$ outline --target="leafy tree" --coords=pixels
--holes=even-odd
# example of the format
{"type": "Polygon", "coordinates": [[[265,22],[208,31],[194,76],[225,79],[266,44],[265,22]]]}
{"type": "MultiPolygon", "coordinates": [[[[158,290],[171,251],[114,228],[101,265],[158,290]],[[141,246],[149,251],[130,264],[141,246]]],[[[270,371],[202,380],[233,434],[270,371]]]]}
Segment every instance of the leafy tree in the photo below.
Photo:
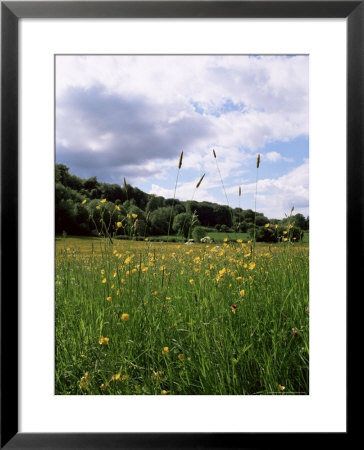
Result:
{"type": "Polygon", "coordinates": [[[136,206],[136,203],[134,199],[132,198],[128,200],[127,200],[123,203],[123,207],[128,211],[130,210],[132,206],[136,206]]]}
{"type": "Polygon", "coordinates": [[[149,199],[149,195],[139,189],[135,187],[130,187],[129,194],[129,198],[133,198],[137,206],[142,209],[145,210],[147,203],[149,199]]]}
{"type": "MultiPolygon", "coordinates": [[[[155,235],[166,235],[168,232],[168,228],[170,216],[172,211],[172,207],[162,207],[155,210],[150,213],[149,220],[151,227],[151,233],[155,235]]],[[[173,215],[172,218],[173,221],[173,215]]]]}
{"type": "Polygon", "coordinates": [[[127,212],[128,212],[129,215],[133,215],[131,214],[137,215],[137,218],[140,220],[146,220],[146,215],[144,211],[142,209],[135,205],[131,205],[127,212]]]}
{"type": "Polygon", "coordinates": [[[255,214],[253,210],[249,209],[245,210],[244,210],[242,214],[244,221],[252,223],[254,222],[254,218],[255,214]]]}
{"type": "Polygon", "coordinates": [[[69,175],[69,168],[66,166],[62,164],[56,164],[55,171],[55,179],[56,183],[60,183],[65,186],[67,185],[67,178],[69,175]]]}
{"type": "Polygon", "coordinates": [[[64,232],[75,235],[86,234],[90,231],[86,220],[85,224],[82,220],[85,216],[85,209],[81,204],[83,198],[80,194],[68,187],[66,187],[60,183],[56,183],[55,190],[55,231],[58,235],[64,232]]]}
{"type": "Polygon", "coordinates": [[[293,225],[283,226],[285,225],[280,225],[278,228],[278,235],[280,240],[282,240],[286,239],[290,241],[300,241],[303,237],[303,233],[302,229],[293,225]]]}
{"type": "Polygon", "coordinates": [[[101,184],[100,185],[101,197],[105,198],[109,201],[115,203],[117,199],[118,200],[122,202],[126,200],[125,192],[121,187],[121,186],[117,184],[113,184],[103,183],[101,184]]]}
{"type": "Polygon", "coordinates": [[[191,227],[192,219],[192,215],[188,213],[184,212],[186,213],[181,213],[175,216],[173,223],[172,228],[178,234],[185,237],[187,239],[189,235],[189,232],[191,227]]]}
{"type": "Polygon", "coordinates": [[[155,196],[154,194],[150,195],[150,196],[146,206],[146,212],[151,212],[161,207],[165,206],[164,203],[164,198],[159,196],[155,196]]]}
{"type": "Polygon", "coordinates": [[[302,229],[303,230],[308,230],[308,218],[306,219],[302,214],[298,213],[294,216],[294,217],[293,221],[295,226],[296,226],[302,229]]]}
{"type": "Polygon", "coordinates": [[[225,205],[222,205],[214,204],[214,222],[213,224],[219,223],[224,224],[228,227],[230,227],[233,225],[232,221],[231,208],[225,205]]]}
{"type": "MultiPolygon", "coordinates": [[[[255,235],[256,242],[277,242],[278,240],[278,234],[276,230],[274,228],[270,227],[261,226],[257,226],[256,228],[255,235]]],[[[253,239],[254,235],[254,227],[250,227],[252,228],[249,228],[249,236],[252,240],[253,239]]]]}
{"type": "Polygon", "coordinates": [[[259,226],[263,226],[268,223],[269,223],[269,219],[262,214],[261,213],[257,213],[256,216],[256,225],[259,226]]]}
{"type": "Polygon", "coordinates": [[[195,226],[192,230],[192,238],[193,238],[195,242],[200,242],[201,239],[206,236],[206,232],[204,228],[200,226],[195,226]]]}
{"type": "Polygon", "coordinates": [[[96,176],[95,176],[88,179],[84,180],[83,186],[84,184],[84,189],[89,190],[87,191],[91,191],[94,189],[98,188],[99,184],[96,176]]]}
{"type": "Polygon", "coordinates": [[[93,199],[100,199],[102,197],[102,193],[100,189],[97,187],[93,189],[92,189],[90,193],[90,198],[93,199]]]}

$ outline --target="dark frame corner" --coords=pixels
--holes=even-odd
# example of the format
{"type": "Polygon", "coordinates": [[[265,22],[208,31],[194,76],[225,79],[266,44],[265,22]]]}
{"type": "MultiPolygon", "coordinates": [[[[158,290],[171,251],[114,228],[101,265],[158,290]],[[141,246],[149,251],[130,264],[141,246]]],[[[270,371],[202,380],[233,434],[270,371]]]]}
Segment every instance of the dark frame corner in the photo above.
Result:
{"type": "MultiPolygon", "coordinates": [[[[17,302],[18,270],[18,240],[7,237],[5,230],[12,229],[17,237],[18,225],[18,23],[21,18],[220,18],[347,18],[347,225],[347,300],[361,290],[360,282],[364,272],[363,254],[364,206],[364,37],[364,1],[328,0],[294,0],[282,1],[268,0],[238,1],[85,1],[26,1],[1,1],[1,233],[1,430],[0,448],[15,449],[35,449],[42,448],[63,449],[70,448],[107,449],[217,448],[251,448],[268,447],[273,434],[229,433],[180,433],[176,434],[162,433],[94,433],[76,434],[18,433],[18,365],[18,306],[17,302]]],[[[280,446],[286,448],[289,444],[297,448],[297,437],[289,434],[279,434],[280,446]]],[[[307,445],[310,435],[300,435],[298,446],[307,445]]],[[[341,433],[335,440],[346,437],[349,433],[341,433]]],[[[320,439],[316,433],[315,443],[320,439]]]]}

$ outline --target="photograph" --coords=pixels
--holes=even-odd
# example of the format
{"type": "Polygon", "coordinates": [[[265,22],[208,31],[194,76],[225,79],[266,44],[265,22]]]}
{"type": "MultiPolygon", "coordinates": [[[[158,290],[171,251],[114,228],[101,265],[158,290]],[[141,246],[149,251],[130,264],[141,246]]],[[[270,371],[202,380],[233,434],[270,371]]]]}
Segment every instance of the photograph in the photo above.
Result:
{"type": "Polygon", "coordinates": [[[60,395],[309,395],[309,54],[58,54],[54,56],[55,174],[55,367],[54,394],[60,395]]]}

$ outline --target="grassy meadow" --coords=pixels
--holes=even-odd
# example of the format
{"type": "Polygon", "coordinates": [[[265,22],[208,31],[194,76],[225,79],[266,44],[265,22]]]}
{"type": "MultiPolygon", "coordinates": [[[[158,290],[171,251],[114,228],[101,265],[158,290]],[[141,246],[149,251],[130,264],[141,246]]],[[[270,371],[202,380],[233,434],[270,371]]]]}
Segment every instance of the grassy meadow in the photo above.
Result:
{"type": "Polygon", "coordinates": [[[55,394],[128,395],[133,394],[154,395],[309,394],[309,259],[307,243],[282,242],[275,244],[256,244],[255,247],[236,236],[231,236],[224,241],[207,244],[193,244],[124,240],[109,240],[101,238],[56,238],[56,298],[55,307],[56,329],[56,355],[55,394]]]}

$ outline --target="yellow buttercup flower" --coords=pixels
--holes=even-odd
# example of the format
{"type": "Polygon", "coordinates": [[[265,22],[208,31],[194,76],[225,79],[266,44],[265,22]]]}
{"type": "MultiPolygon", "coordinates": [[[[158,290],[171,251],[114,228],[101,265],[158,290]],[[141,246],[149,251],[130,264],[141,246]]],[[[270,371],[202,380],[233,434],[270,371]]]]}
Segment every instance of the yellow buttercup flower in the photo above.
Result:
{"type": "Polygon", "coordinates": [[[166,390],[162,390],[161,393],[161,395],[167,395],[168,393],[168,391],[166,390]]]}
{"type": "Polygon", "coordinates": [[[110,338],[106,337],[101,336],[99,339],[99,344],[101,345],[105,345],[109,343],[109,339],[110,338]]]}
{"type": "Polygon", "coordinates": [[[163,355],[169,353],[169,347],[164,347],[162,351],[162,353],[163,355]]]}
{"type": "Polygon", "coordinates": [[[284,391],[285,390],[285,386],[283,386],[280,384],[278,384],[278,387],[280,391],[284,391]]]}
{"type": "Polygon", "coordinates": [[[86,372],[83,377],[81,377],[79,384],[79,385],[82,390],[86,390],[89,384],[91,379],[89,373],[90,372],[86,372]]]}
{"type": "Polygon", "coordinates": [[[244,296],[245,295],[245,291],[243,288],[240,292],[240,296],[244,296]]]}
{"type": "Polygon", "coordinates": [[[101,203],[106,203],[107,200],[105,199],[100,200],[101,203]]]}
{"type": "Polygon", "coordinates": [[[100,206],[98,204],[96,207],[97,210],[100,210],[100,206]]]}
{"type": "Polygon", "coordinates": [[[107,280],[105,277],[102,281],[103,285],[104,284],[108,281],[107,280]]]}
{"type": "Polygon", "coordinates": [[[179,360],[182,361],[186,358],[185,357],[184,354],[179,354],[178,357],[179,360]]]}
{"type": "Polygon", "coordinates": [[[106,297],[106,299],[109,303],[110,302],[112,301],[112,297],[108,296],[110,297],[106,297]]]}
{"type": "Polygon", "coordinates": [[[252,270],[255,268],[256,264],[254,262],[250,262],[249,265],[249,269],[252,270]]]}
{"type": "Polygon", "coordinates": [[[121,317],[121,320],[125,322],[129,320],[130,316],[129,314],[125,313],[123,313],[121,317]]]}
{"type": "Polygon", "coordinates": [[[82,202],[82,204],[85,204],[87,201],[85,198],[82,202]]]}
{"type": "Polygon", "coordinates": [[[120,221],[116,223],[117,227],[120,228],[122,227],[122,221],[121,223],[120,221]]]}
{"type": "Polygon", "coordinates": [[[112,375],[112,381],[116,381],[120,380],[121,375],[119,372],[118,374],[112,375]]]}
{"type": "Polygon", "coordinates": [[[190,279],[189,282],[192,286],[194,283],[195,283],[193,279],[190,279]]]}
{"type": "Polygon", "coordinates": [[[267,228],[271,225],[268,223],[266,225],[265,223],[265,228],[267,228]]]}
{"type": "Polygon", "coordinates": [[[120,207],[117,205],[115,205],[115,209],[119,211],[120,211],[120,207]]]}
{"type": "Polygon", "coordinates": [[[132,214],[132,218],[134,218],[134,219],[138,217],[138,215],[136,214],[132,214]]]}

